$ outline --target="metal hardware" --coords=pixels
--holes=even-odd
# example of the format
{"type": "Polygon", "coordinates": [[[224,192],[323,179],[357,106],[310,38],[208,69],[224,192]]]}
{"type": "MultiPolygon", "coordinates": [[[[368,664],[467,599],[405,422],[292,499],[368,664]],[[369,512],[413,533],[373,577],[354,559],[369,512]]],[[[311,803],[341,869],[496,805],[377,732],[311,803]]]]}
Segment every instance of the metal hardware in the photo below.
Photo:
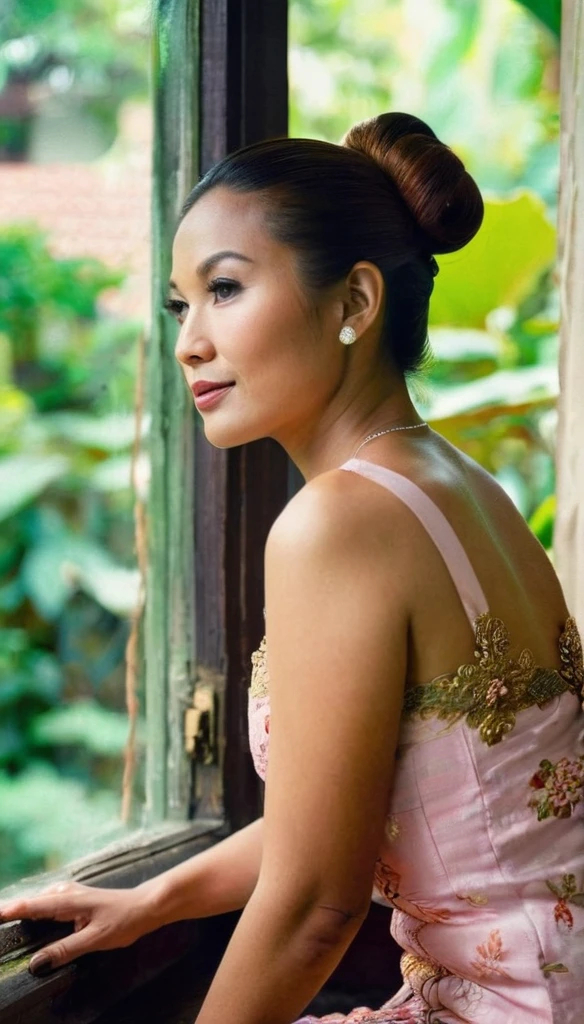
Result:
{"type": "Polygon", "coordinates": [[[218,763],[217,734],[217,701],[214,688],[209,685],[200,685],[195,688],[193,696],[193,706],[188,708],[185,713],[184,729],[185,747],[186,752],[191,755],[196,762],[203,765],[209,765],[218,763]]]}

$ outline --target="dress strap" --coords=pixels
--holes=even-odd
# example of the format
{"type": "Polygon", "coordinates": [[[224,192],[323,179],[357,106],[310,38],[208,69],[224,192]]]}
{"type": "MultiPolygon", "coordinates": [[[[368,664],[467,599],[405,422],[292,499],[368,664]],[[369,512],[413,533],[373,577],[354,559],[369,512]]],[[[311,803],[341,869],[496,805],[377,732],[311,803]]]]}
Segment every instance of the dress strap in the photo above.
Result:
{"type": "Polygon", "coordinates": [[[466,552],[452,526],[439,508],[417,484],[401,474],[375,463],[360,459],[352,458],[339,467],[340,469],[355,472],[385,487],[403,501],[418,518],[436,545],[449,571],[472,627],[476,617],[489,609],[484,593],[466,552]]]}

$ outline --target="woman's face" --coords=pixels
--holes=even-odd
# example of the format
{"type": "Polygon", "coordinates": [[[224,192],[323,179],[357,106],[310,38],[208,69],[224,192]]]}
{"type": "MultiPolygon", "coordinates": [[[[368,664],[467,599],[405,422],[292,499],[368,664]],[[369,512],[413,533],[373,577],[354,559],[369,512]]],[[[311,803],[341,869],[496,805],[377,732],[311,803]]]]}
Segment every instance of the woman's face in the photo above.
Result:
{"type": "Polygon", "coordinates": [[[273,436],[289,450],[308,442],[342,381],[346,360],[338,337],[343,318],[342,287],[330,289],[315,308],[310,305],[298,279],[291,250],[273,239],[266,228],[262,206],[255,197],[218,187],[205,194],[183,219],[174,238],[169,307],[181,325],[175,354],[191,390],[201,381],[224,383],[229,386],[208,405],[194,397],[202,415],[207,439],[217,447],[231,447],[265,436],[273,436]]]}

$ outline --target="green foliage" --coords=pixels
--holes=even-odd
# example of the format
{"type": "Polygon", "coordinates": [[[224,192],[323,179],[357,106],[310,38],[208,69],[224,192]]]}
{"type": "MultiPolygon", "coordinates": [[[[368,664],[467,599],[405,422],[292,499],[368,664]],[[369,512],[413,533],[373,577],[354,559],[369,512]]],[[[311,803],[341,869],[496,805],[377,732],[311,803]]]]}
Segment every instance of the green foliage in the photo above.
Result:
{"type": "Polygon", "coordinates": [[[128,720],[126,714],[112,711],[84,699],[62,708],[55,708],[32,722],[30,733],[31,742],[38,746],[82,746],[93,754],[110,757],[120,757],[125,747],[128,736],[128,720]]]}
{"type": "MultiPolygon", "coordinates": [[[[131,97],[144,97],[147,92],[147,39],[149,27],[149,8],[144,0],[83,0],[5,0],[0,7],[0,90],[11,81],[42,83],[42,94],[58,104],[68,104],[70,109],[77,107],[87,124],[93,121],[100,125],[104,137],[109,144],[115,139],[117,113],[122,102],[131,97]]],[[[19,154],[27,151],[27,124],[7,118],[0,122],[0,146],[19,154]]],[[[40,91],[31,89],[29,97],[34,108],[40,91]]]]}
{"type": "Polygon", "coordinates": [[[532,193],[524,191],[509,198],[489,198],[485,203],[485,218],[480,231],[461,252],[439,257],[440,269],[431,303],[431,323],[478,328],[484,328],[489,313],[501,307],[514,308],[530,293],[555,256],[555,230],[547,215],[544,202],[532,193]],[[524,244],[529,237],[529,245],[524,244]]]}
{"type": "Polygon", "coordinates": [[[425,417],[433,421],[439,431],[487,468],[506,489],[538,537],[549,549],[553,538],[553,503],[554,473],[553,446],[549,434],[549,415],[554,415],[559,386],[557,360],[558,310],[551,270],[555,255],[555,232],[542,201],[535,195],[525,191],[487,200],[484,226],[476,237],[462,252],[439,258],[441,267],[431,305],[430,343],[433,355],[422,378],[411,383],[425,417]]]}
{"type": "Polygon", "coordinates": [[[13,225],[2,229],[0,236],[0,334],[10,339],[10,353],[4,354],[4,364],[11,360],[14,383],[30,396],[41,411],[89,403],[93,366],[87,359],[87,339],[89,328],[98,321],[97,300],[105,289],[121,284],[122,276],[91,259],[57,260],[53,258],[44,235],[33,226],[13,225]]]}
{"type": "Polygon", "coordinates": [[[55,868],[119,837],[124,833],[119,821],[119,800],[114,793],[103,790],[90,793],[85,784],[73,778],[66,778],[46,761],[31,760],[24,771],[15,777],[0,771],[0,847],[4,880],[14,880],[37,871],[55,868]]]}
{"type": "Polygon", "coordinates": [[[319,137],[338,142],[352,123],[388,110],[407,110],[422,117],[461,157],[487,197],[485,223],[477,236],[462,252],[438,258],[440,268],[431,305],[430,341],[433,354],[423,374],[409,382],[421,412],[446,436],[493,473],[549,548],[552,539],[554,474],[553,435],[558,380],[557,365],[558,298],[553,274],[559,157],[558,148],[557,39],[541,25],[559,31],[559,0],[519,4],[512,0],[338,0],[291,0],[291,134],[319,137]],[[545,522],[537,509],[548,510],[545,522]]]}
{"type": "Polygon", "coordinates": [[[0,614],[0,884],[84,852],[119,829],[120,762],[128,731],[123,680],[127,619],[137,605],[139,580],[135,566],[129,455],[135,432],[132,412],[137,325],[106,320],[99,309],[102,292],[118,284],[122,276],[91,260],[55,260],[37,229],[23,225],[0,230],[0,614]],[[61,829],[55,825],[57,805],[71,814],[61,829]],[[26,810],[14,811],[21,800],[27,800],[26,810]],[[117,471],[112,474],[111,459],[118,459],[117,471]]]}
{"type": "Polygon", "coordinates": [[[555,36],[559,38],[561,29],[561,0],[516,0],[521,4],[545,25],[555,36]]]}
{"type": "Polygon", "coordinates": [[[501,193],[518,186],[537,188],[546,202],[555,205],[557,189],[559,124],[557,94],[552,88],[558,43],[525,8],[510,0],[396,0],[382,3],[377,0],[290,0],[290,34],[291,134],[338,141],[353,123],[383,111],[404,109],[425,119],[459,153],[482,187],[501,193]]]}
{"type": "Polygon", "coordinates": [[[68,459],[57,454],[40,456],[19,454],[3,458],[0,462],[0,521],[9,517],[22,507],[30,504],[52,483],[65,474],[68,468],[68,459]]]}

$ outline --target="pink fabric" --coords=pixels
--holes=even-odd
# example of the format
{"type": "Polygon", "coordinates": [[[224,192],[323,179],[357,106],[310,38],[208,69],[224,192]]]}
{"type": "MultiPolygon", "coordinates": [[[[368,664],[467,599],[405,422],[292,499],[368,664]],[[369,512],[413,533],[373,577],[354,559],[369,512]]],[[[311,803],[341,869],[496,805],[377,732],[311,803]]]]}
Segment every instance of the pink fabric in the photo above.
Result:
{"type": "MultiPolygon", "coordinates": [[[[323,1024],[455,1024],[582,1024],[584,1018],[584,831],[583,827],[584,717],[578,696],[567,690],[544,703],[519,710],[513,728],[490,747],[464,717],[453,723],[437,717],[403,717],[385,833],[376,867],[372,899],[393,907],[391,933],[404,950],[401,962],[405,988],[377,1009],[362,1007],[347,1015],[331,1014],[318,1019],[323,1024]],[[548,809],[538,816],[538,805],[548,809]]],[[[484,595],[470,563],[449,523],[431,500],[414,483],[384,467],[354,459],[342,466],[375,480],[403,499],[425,526],[442,553],[471,621],[487,610],[484,595]]],[[[269,696],[249,695],[250,746],[258,774],[265,778],[269,751],[269,696]]],[[[505,694],[513,679],[494,679],[493,683],[505,694]]],[[[295,1024],[313,1024],[318,1018],[306,1016],[295,1024]]]]}
{"type": "Polygon", "coordinates": [[[488,610],[484,593],[467,555],[451,525],[441,511],[419,486],[404,476],[380,465],[356,458],[347,461],[339,468],[355,472],[383,486],[402,500],[417,517],[430,535],[441,554],[454,582],[471,624],[477,615],[488,610]]]}

